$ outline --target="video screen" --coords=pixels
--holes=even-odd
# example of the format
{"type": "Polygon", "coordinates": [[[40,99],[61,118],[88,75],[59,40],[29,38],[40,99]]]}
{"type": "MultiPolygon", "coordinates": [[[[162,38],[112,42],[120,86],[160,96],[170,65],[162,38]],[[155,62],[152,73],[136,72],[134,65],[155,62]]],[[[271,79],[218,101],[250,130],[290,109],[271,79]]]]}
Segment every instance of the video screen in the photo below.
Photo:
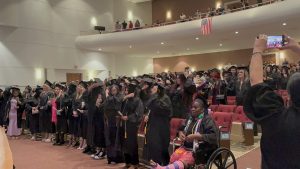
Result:
{"type": "Polygon", "coordinates": [[[268,36],[267,43],[267,48],[279,48],[283,47],[283,36],[268,36]]]}

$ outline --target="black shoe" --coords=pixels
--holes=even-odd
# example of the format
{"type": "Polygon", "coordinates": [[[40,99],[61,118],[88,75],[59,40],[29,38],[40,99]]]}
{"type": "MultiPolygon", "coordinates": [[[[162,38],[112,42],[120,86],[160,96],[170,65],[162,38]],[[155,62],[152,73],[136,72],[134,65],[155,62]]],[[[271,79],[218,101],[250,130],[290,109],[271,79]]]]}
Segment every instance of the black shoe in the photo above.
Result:
{"type": "Polygon", "coordinates": [[[82,153],[89,154],[91,150],[92,149],[88,146],[87,146],[82,153]]]}

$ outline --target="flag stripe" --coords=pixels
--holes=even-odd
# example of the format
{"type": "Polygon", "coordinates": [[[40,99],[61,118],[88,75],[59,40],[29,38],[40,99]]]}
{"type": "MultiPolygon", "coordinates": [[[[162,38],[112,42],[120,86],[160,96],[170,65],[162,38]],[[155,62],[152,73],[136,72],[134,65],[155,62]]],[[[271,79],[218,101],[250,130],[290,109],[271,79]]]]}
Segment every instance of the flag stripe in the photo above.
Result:
{"type": "Polygon", "coordinates": [[[212,18],[210,17],[208,18],[204,18],[201,22],[201,33],[204,35],[209,35],[211,33],[212,29],[212,18]]]}

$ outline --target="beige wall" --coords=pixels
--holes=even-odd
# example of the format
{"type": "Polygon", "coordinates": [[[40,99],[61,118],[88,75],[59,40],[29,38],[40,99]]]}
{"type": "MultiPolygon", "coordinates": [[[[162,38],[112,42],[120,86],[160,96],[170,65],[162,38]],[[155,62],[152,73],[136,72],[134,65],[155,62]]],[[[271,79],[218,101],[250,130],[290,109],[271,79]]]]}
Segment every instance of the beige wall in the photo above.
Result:
{"type": "Polygon", "coordinates": [[[215,68],[221,66],[227,65],[228,64],[247,65],[249,64],[251,55],[252,53],[252,49],[243,49],[245,50],[240,50],[224,52],[201,54],[185,56],[168,57],[164,58],[154,58],[153,63],[154,69],[154,73],[159,73],[168,70],[172,72],[176,72],[183,71],[184,67],[188,66],[195,69],[196,70],[206,70],[211,68],[215,68]]]}
{"type": "MultiPolygon", "coordinates": [[[[215,8],[218,1],[222,4],[229,2],[235,1],[237,0],[153,0],[152,3],[152,16],[153,22],[157,22],[155,21],[158,20],[162,22],[167,21],[166,19],[166,15],[167,11],[171,11],[172,15],[172,19],[168,21],[173,21],[178,20],[181,13],[183,12],[187,17],[192,16],[194,15],[197,10],[198,10],[203,13],[207,12],[207,10],[210,6],[210,8],[215,8]]],[[[249,4],[254,4],[258,2],[255,0],[249,0],[249,4]]]]}

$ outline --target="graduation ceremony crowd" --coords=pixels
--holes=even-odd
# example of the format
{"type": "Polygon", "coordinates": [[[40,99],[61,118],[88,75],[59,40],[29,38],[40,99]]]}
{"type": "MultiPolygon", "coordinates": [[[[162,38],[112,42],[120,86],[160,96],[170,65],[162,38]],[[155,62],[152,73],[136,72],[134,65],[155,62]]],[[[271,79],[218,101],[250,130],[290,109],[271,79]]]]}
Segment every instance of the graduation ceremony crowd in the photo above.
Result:
{"type": "MultiPolygon", "coordinates": [[[[205,159],[195,157],[193,152],[197,152],[197,149],[205,147],[206,151],[214,152],[218,145],[218,128],[208,113],[209,104],[227,104],[227,96],[236,96],[236,105],[242,105],[247,93],[251,88],[250,79],[247,67],[239,67],[230,65],[220,71],[216,68],[206,71],[191,71],[188,66],[182,73],[163,73],[152,75],[146,74],[135,77],[120,77],[116,79],[107,79],[103,81],[96,79],[89,81],[74,82],[68,83],[60,82],[52,83],[46,80],[43,86],[26,87],[22,94],[18,86],[12,86],[0,91],[0,125],[7,125],[7,134],[11,139],[15,139],[27,130],[32,137],[32,140],[50,143],[56,146],[63,146],[74,147],[89,155],[96,160],[107,158],[108,164],[126,162],[125,168],[139,168],[138,139],[138,131],[141,121],[145,122],[145,138],[143,152],[143,158],[150,162],[153,168],[162,168],[170,163],[169,168],[182,168],[193,165],[197,161],[205,163],[205,159]],[[174,117],[187,119],[180,129],[178,135],[184,142],[182,147],[178,149],[170,156],[168,149],[170,142],[170,120],[174,117]],[[208,102],[208,98],[212,99],[208,102]]],[[[286,89],[290,77],[300,71],[300,63],[290,64],[286,63],[282,65],[264,65],[263,81],[271,90],[286,89]]],[[[255,51],[253,56],[263,53],[255,51]]],[[[247,111],[255,113],[254,108],[247,111]]],[[[254,116],[250,119],[255,120],[254,116]]]]}

